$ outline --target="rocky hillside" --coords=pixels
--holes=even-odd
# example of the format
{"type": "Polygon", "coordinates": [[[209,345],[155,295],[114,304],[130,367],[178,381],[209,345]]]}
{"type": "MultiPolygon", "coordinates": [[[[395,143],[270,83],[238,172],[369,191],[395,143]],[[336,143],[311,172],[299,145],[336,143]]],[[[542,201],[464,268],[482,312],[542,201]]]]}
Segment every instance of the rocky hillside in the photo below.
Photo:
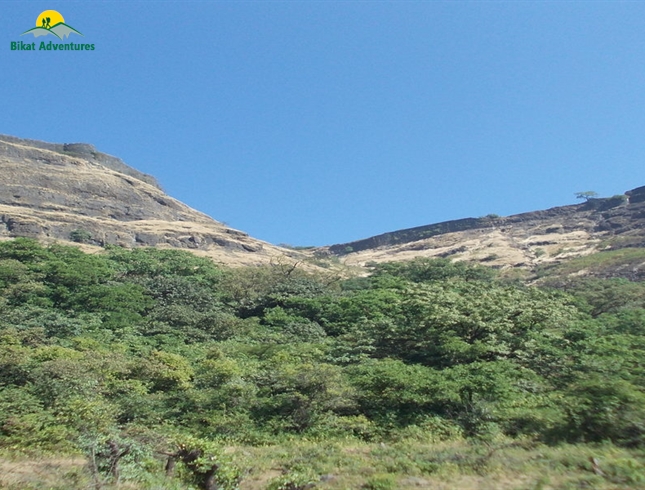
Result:
{"type": "Polygon", "coordinates": [[[583,257],[598,256],[612,265],[590,272],[596,275],[619,275],[633,279],[645,279],[645,185],[612,198],[590,199],[585,203],[503,217],[493,216],[456,220],[392,232],[361,240],[305,251],[288,250],[253,238],[242,232],[228,227],[166,195],[154,178],[130,167],[118,158],[100,152],[89,144],[54,144],[0,135],[0,239],[21,236],[60,241],[75,242],[86,249],[98,249],[107,244],[129,247],[146,246],[184,248],[228,265],[250,265],[284,261],[301,262],[336,269],[341,265],[357,268],[373,262],[409,260],[418,257],[448,257],[452,259],[476,261],[496,268],[533,274],[536,278],[542,272],[569,264],[567,274],[584,274],[590,271],[589,261],[581,262],[583,257]]]}
{"type": "MultiPolygon", "coordinates": [[[[334,255],[349,266],[363,266],[367,263],[407,260],[417,257],[449,257],[453,259],[477,261],[501,269],[521,269],[537,272],[600,252],[608,252],[645,247],[645,185],[611,198],[590,199],[582,204],[559,207],[505,217],[490,216],[450,221],[387,233],[369,238],[319,249],[317,253],[334,255]]],[[[630,270],[606,272],[638,279],[645,279],[645,258],[632,253],[629,260],[619,266],[630,270]]],[[[582,264],[574,273],[586,273],[582,264]]]]}
{"type": "Polygon", "coordinates": [[[294,253],[250,237],[245,233],[228,227],[170,197],[164,193],[155,179],[128,166],[118,158],[98,152],[91,144],[54,144],[0,135],[0,238],[24,236],[46,240],[71,241],[97,247],[110,244],[126,247],[147,246],[186,248],[229,265],[256,264],[265,263],[287,254],[293,257],[294,253]]]}

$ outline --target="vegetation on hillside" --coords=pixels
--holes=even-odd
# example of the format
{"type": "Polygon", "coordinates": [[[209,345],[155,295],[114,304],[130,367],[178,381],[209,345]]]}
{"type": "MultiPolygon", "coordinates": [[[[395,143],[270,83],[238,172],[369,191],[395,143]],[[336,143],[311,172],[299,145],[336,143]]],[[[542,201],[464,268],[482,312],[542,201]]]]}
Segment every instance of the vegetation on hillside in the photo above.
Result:
{"type": "MultiPolygon", "coordinates": [[[[369,277],[342,279],[329,275],[308,273],[287,263],[247,269],[224,269],[206,259],[176,250],[108,248],[104,255],[88,255],[74,248],[20,239],[0,243],[0,449],[5,455],[58,453],[83,456],[88,468],[71,476],[99,488],[124,482],[135,488],[236,488],[261,468],[269,472],[278,463],[281,471],[257,488],[296,489],[312,484],[334,488],[406,488],[405,478],[434,480],[470,472],[481,475],[511,466],[543,468],[569,464],[596,488],[635,488],[643,484],[645,429],[645,284],[616,279],[582,279],[559,284],[560,289],[529,287],[498,280],[491,269],[440,259],[375,265],[369,277]],[[519,454],[540,447],[534,462],[519,454]],[[604,467],[593,461],[599,454],[611,459],[604,467]],[[323,478],[328,471],[347,474],[343,477],[323,478]],[[500,463],[499,454],[506,454],[514,463],[500,463]]],[[[548,484],[538,470],[529,489],[548,484]]]]}

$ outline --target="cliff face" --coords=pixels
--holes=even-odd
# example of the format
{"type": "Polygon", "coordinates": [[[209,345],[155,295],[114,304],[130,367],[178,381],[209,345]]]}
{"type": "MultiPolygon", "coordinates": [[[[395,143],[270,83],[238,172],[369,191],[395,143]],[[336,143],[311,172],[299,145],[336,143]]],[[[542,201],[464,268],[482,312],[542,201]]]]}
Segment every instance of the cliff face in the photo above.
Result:
{"type": "MultiPolygon", "coordinates": [[[[500,269],[521,268],[534,271],[543,266],[549,266],[601,251],[606,251],[645,247],[645,186],[628,191],[622,196],[603,199],[591,199],[585,203],[503,217],[489,216],[481,218],[469,218],[445,222],[387,233],[369,238],[319,249],[318,254],[328,254],[340,257],[347,266],[362,266],[370,262],[382,262],[412,259],[416,257],[449,257],[453,259],[477,261],[500,269]]],[[[645,278],[645,263],[630,263],[631,271],[620,275],[638,279],[645,278]]]]}
{"type": "Polygon", "coordinates": [[[0,143],[12,143],[16,146],[3,148],[3,152],[11,153],[15,155],[29,149],[41,149],[67,156],[76,157],[94,163],[123,174],[134,177],[155,187],[161,189],[158,183],[154,177],[143,173],[127,165],[119,158],[99,152],[93,145],[82,143],[67,143],[63,144],[51,143],[34,140],[21,139],[16,137],[5,135],[0,135],[0,143]]]}
{"type": "Polygon", "coordinates": [[[172,198],[164,193],[155,179],[128,166],[118,158],[98,152],[93,146],[84,144],[54,144],[0,135],[0,238],[21,236],[68,241],[73,238],[91,245],[101,246],[111,244],[127,247],[148,246],[187,248],[232,265],[262,263],[291,252],[250,237],[245,233],[230,228],[172,198]]]}
{"type": "MultiPolygon", "coordinates": [[[[251,265],[286,260],[301,261],[309,258],[324,262],[324,255],[335,259],[323,265],[336,269],[335,263],[361,267],[370,262],[409,260],[418,257],[448,257],[452,259],[477,261],[501,269],[517,268],[534,271],[601,251],[645,247],[645,186],[626,191],[625,195],[606,199],[591,199],[585,203],[503,217],[467,218],[392,232],[365,239],[304,252],[289,250],[249,237],[246,233],[232,229],[193,209],[165,194],[155,179],[128,166],[118,158],[104,154],[87,144],[54,144],[0,135],[0,239],[21,236],[49,240],[82,242],[84,247],[99,247],[110,244],[126,247],[147,246],[185,248],[228,265],[251,265]]],[[[622,277],[645,280],[645,264],[632,257],[631,262],[620,264],[622,277]]]]}

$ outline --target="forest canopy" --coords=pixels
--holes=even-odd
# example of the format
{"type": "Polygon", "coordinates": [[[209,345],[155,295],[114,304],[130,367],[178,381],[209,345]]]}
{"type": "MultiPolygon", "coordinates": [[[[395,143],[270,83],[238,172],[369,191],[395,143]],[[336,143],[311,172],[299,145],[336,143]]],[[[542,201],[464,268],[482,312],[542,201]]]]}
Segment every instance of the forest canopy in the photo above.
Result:
{"type": "Polygon", "coordinates": [[[557,290],[507,283],[488,268],[440,259],[375,265],[368,277],[343,278],[277,265],[231,270],[185,252],[174,250],[108,248],[103,254],[88,255],[75,248],[21,239],[0,242],[0,447],[77,452],[101,456],[113,465],[94,468],[109,473],[119,461],[125,467],[169,455],[185,467],[185,476],[200,488],[217,479],[221,488],[234,488],[235,471],[218,448],[234,444],[255,446],[301,439],[387,441],[417,432],[432,440],[459,438],[489,441],[499,437],[536,440],[546,444],[604,442],[631,449],[645,446],[645,285],[620,279],[579,279],[557,290]],[[220,460],[221,464],[203,462],[204,455],[220,460]]]}

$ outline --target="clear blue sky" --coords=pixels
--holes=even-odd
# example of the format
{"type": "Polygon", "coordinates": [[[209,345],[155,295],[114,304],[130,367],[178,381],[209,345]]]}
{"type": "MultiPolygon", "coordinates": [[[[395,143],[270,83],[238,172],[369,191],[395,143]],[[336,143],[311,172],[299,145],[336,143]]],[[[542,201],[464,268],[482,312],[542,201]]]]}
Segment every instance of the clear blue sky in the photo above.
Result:
{"type": "MultiPolygon", "coordinates": [[[[227,224],[270,242],[297,245],[320,245],[350,241],[393,230],[490,213],[505,215],[574,203],[574,192],[593,190],[606,197],[645,184],[645,2],[422,1],[294,1],[202,2],[144,1],[77,2],[0,1],[0,133],[54,142],[87,142],[158,178],[167,193],[227,224]],[[19,34],[34,26],[39,13],[50,8],[58,11],[97,48],[90,52],[10,52],[10,41],[35,41],[19,34]]],[[[73,34],[66,42],[82,40],[73,34]]]]}

